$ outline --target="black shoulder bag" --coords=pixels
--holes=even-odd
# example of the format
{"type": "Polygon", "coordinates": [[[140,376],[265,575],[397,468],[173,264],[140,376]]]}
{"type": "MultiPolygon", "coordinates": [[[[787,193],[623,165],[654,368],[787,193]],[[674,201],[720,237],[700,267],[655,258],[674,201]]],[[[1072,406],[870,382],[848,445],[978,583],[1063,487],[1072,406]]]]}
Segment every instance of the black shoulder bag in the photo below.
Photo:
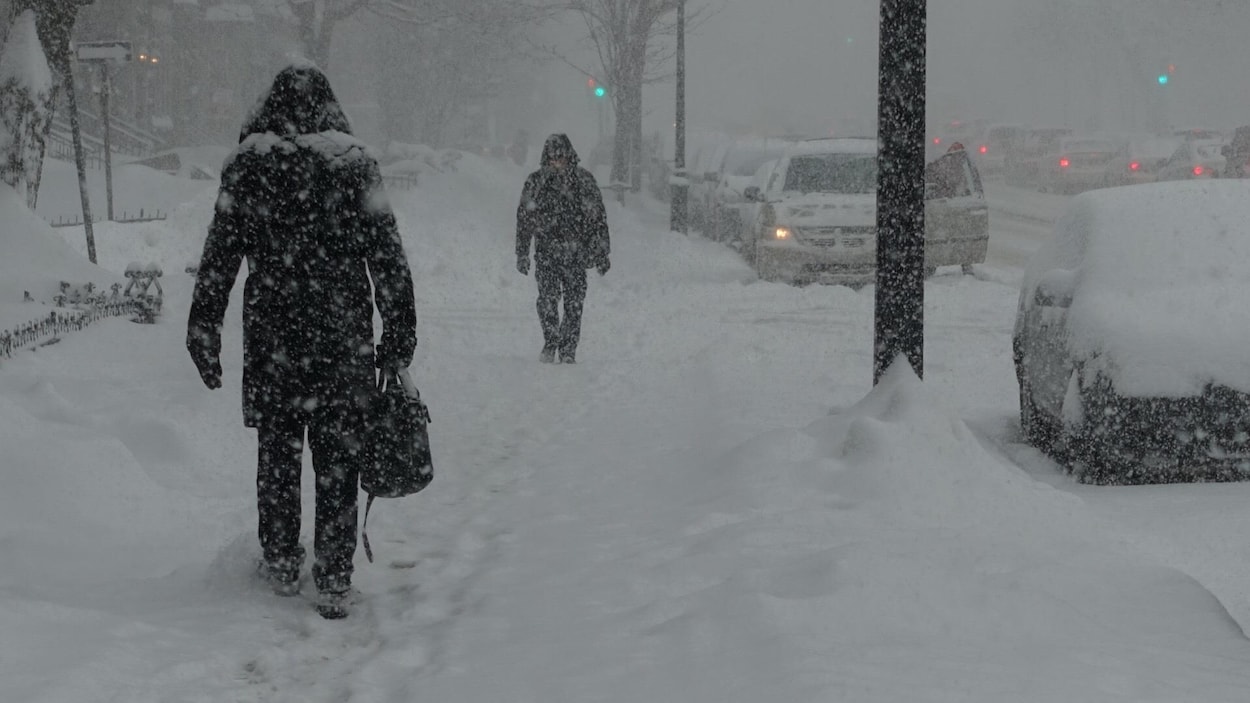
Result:
{"type": "Polygon", "coordinates": [[[432,482],[433,470],[428,429],[430,415],[407,371],[383,370],[378,376],[377,389],[365,426],[365,443],[364,460],[360,474],[360,486],[368,495],[361,537],[368,561],[374,561],[366,530],[368,514],[374,499],[404,497],[421,491],[432,482]]]}

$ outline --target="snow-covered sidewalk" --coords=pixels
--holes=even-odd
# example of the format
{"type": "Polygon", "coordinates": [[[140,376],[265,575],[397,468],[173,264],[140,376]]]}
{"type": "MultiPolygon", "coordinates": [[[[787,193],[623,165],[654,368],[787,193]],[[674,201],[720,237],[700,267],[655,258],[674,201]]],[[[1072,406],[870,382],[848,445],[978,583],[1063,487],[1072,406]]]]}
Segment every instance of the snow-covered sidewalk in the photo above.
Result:
{"type": "MultiPolygon", "coordinates": [[[[926,382],[901,370],[871,389],[872,290],[763,284],[724,246],[665,232],[648,214],[611,206],[613,270],[603,279],[593,272],[578,366],[540,366],[533,280],[513,270],[511,217],[524,173],[467,157],[458,175],[431,179],[395,200],[417,284],[420,344],[412,372],[434,414],[435,484],[417,497],[376,503],[369,527],[378,563],[356,562],[362,602],[348,621],[323,622],[303,600],[272,597],[249,575],[254,557],[254,434],[240,426],[238,293],[224,335],[225,389],[205,391],[182,347],[191,277],[167,272],[165,317],[153,327],[108,320],[65,343],[19,359],[0,370],[0,561],[0,700],[62,701],[683,701],[1243,701],[1250,693],[1250,643],[1216,596],[1173,565],[1204,566],[1229,605],[1246,563],[1227,560],[1240,527],[1230,524],[1220,551],[1187,552],[1222,517],[1234,517],[1247,486],[1225,486],[1221,502],[1203,487],[1162,487],[1150,494],[1082,491],[1033,450],[1018,444],[1009,340],[1017,293],[1009,275],[935,277],[927,286],[926,382]],[[1172,540],[1150,531],[1146,510],[1177,518],[1172,540]]],[[[176,272],[206,226],[211,199],[202,198],[158,238],[132,242],[176,272]]],[[[126,261],[137,253],[118,246],[100,259],[126,261]]],[[[1245,623],[1250,611],[1236,602],[1227,607],[1245,623]]]]}

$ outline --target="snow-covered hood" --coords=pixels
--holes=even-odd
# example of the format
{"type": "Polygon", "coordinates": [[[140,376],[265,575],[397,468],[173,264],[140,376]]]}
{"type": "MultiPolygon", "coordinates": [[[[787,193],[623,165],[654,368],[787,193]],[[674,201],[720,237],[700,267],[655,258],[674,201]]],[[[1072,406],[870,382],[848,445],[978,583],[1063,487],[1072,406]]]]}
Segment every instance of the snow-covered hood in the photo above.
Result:
{"type": "Polygon", "coordinates": [[[876,194],[817,194],[813,193],[784,196],[774,203],[776,222],[780,224],[799,227],[871,226],[876,224],[876,194]]]}

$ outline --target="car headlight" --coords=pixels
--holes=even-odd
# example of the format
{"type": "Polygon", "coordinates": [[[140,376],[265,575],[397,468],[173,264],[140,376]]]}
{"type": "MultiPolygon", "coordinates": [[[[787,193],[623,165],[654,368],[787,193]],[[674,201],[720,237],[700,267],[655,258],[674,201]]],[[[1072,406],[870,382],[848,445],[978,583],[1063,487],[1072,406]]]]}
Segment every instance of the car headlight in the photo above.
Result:
{"type": "Polygon", "coordinates": [[[794,232],[792,228],[784,226],[776,226],[772,228],[772,238],[777,241],[794,241],[794,232]]]}

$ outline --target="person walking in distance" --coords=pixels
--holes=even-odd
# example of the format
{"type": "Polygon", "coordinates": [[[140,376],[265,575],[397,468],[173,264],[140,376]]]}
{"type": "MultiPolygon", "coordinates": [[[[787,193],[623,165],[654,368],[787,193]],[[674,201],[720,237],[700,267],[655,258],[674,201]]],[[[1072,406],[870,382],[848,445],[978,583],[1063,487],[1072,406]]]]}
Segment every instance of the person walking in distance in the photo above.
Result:
{"type": "Polygon", "coordinates": [[[602,194],[593,175],[579,165],[579,158],[565,134],[553,134],[545,141],[539,169],[529,176],[524,185],[517,213],[516,251],[518,271],[525,276],[529,273],[532,242],[538,292],[537,309],[544,340],[540,361],[553,364],[557,359],[566,364],[575,363],[581,328],[581,319],[587,287],[586,269],[596,268],[602,277],[610,268],[610,240],[602,194]],[[560,314],[561,299],[563,303],[563,319],[560,314]]]}
{"type": "Polygon", "coordinates": [[[375,367],[393,371],[408,367],[414,354],[416,317],[411,274],[375,159],[354,136],[324,74],[309,63],[284,68],[242,129],[239,146],[222,169],[220,193],[199,266],[187,328],[186,346],[207,388],[222,387],[220,352],[224,313],[242,261],[248,262],[242,309],[244,360],[242,383],[244,424],[258,430],[257,492],[262,574],[276,594],[296,595],[305,554],[300,542],[300,472],[305,438],[310,447],[316,481],[313,580],[318,591],[317,610],[326,619],[346,617],[357,537],[357,491],[366,413],[375,391],[375,367]],[[382,338],[375,351],[373,341],[374,304],[382,319],[382,338]]]}

